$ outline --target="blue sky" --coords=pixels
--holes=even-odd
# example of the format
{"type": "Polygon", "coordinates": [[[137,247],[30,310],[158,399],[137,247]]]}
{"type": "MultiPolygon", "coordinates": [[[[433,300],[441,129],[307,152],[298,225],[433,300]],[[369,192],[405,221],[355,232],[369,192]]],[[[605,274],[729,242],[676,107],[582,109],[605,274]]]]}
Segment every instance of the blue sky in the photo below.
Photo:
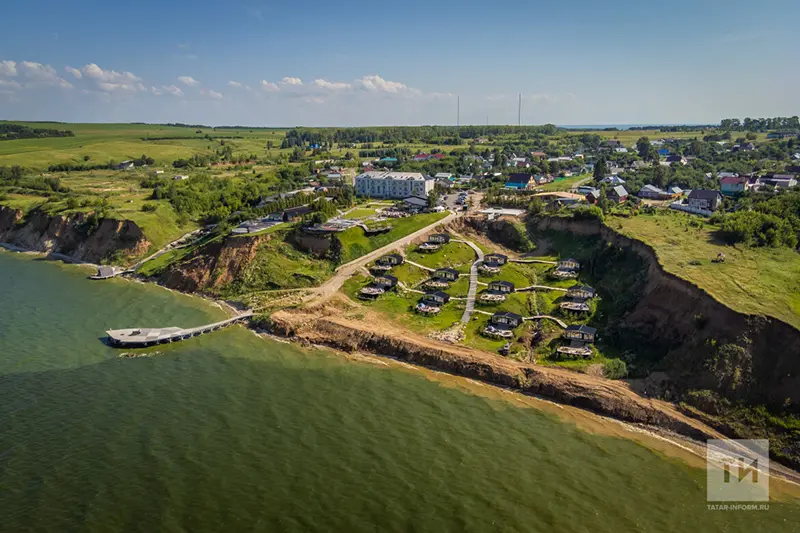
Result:
{"type": "Polygon", "coordinates": [[[461,101],[461,124],[516,124],[518,93],[522,93],[523,124],[704,123],[727,117],[796,115],[800,110],[800,47],[797,43],[798,0],[661,2],[620,0],[504,1],[471,4],[460,1],[386,3],[359,1],[329,2],[311,0],[301,3],[254,0],[225,2],[149,0],[125,3],[93,0],[5,0],[2,10],[4,23],[0,38],[0,118],[37,120],[174,122],[276,126],[312,125],[455,124],[457,95],[461,101]]]}

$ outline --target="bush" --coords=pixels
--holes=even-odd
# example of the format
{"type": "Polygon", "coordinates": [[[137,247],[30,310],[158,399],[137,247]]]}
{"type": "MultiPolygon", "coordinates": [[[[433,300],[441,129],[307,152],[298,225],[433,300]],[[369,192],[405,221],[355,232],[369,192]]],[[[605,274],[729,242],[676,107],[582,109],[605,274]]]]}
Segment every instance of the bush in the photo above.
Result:
{"type": "Polygon", "coordinates": [[[157,204],[151,203],[147,203],[142,205],[141,210],[143,212],[155,212],[157,209],[157,204]]]}
{"type": "Polygon", "coordinates": [[[750,211],[740,211],[735,213],[725,215],[721,217],[720,230],[721,237],[730,244],[742,243],[752,246],[759,246],[778,247],[785,246],[794,248],[798,243],[797,235],[789,222],[774,215],[750,211]]]}
{"type": "Polygon", "coordinates": [[[620,379],[625,377],[628,375],[628,371],[626,363],[619,359],[614,359],[605,362],[603,366],[603,373],[606,378],[611,379],[620,379]]]}

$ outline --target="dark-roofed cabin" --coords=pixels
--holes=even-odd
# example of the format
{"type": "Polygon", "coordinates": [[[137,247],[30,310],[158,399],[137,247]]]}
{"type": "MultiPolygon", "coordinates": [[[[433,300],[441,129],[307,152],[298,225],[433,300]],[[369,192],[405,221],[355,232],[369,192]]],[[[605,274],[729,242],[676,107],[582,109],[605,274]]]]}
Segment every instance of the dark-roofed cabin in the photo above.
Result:
{"type": "Polygon", "coordinates": [[[284,210],[281,215],[282,222],[289,222],[301,218],[309,213],[313,212],[313,208],[309,206],[300,206],[284,210]]]}
{"type": "Polygon", "coordinates": [[[440,306],[445,304],[450,301],[450,297],[448,294],[441,291],[437,291],[435,292],[426,294],[422,297],[422,301],[427,304],[440,306]]]}
{"type": "Polygon", "coordinates": [[[491,254],[487,254],[484,258],[484,263],[490,266],[500,266],[505,265],[508,261],[508,257],[505,255],[497,253],[493,253],[491,254]]]}
{"type": "Polygon", "coordinates": [[[689,206],[694,208],[712,211],[716,210],[720,205],[722,201],[722,196],[720,192],[716,190],[711,190],[695,189],[689,194],[688,201],[689,206]]]}
{"type": "Polygon", "coordinates": [[[493,281],[489,283],[489,290],[495,292],[507,294],[510,293],[514,293],[515,287],[513,283],[506,281],[493,281]]]}
{"type": "Polygon", "coordinates": [[[562,260],[558,262],[558,270],[580,270],[580,263],[576,259],[572,258],[567,258],[569,259],[562,260]]]}
{"type": "Polygon", "coordinates": [[[404,260],[400,254],[393,253],[395,254],[390,254],[383,256],[376,261],[379,265],[386,266],[397,266],[403,264],[404,260]]]}
{"type": "Polygon", "coordinates": [[[569,325],[563,333],[563,337],[570,340],[590,343],[594,342],[597,329],[584,325],[569,325]]]}
{"type": "Polygon", "coordinates": [[[453,281],[457,280],[459,276],[459,272],[457,270],[450,268],[443,268],[441,269],[437,269],[433,274],[433,278],[443,281],[453,281]]]}
{"type": "Polygon", "coordinates": [[[607,191],[607,198],[611,201],[617,203],[622,203],[626,201],[628,197],[628,193],[626,189],[622,185],[618,185],[607,191]]]}
{"type": "Polygon", "coordinates": [[[504,326],[512,329],[517,327],[522,324],[523,320],[522,316],[512,312],[497,312],[492,315],[491,320],[491,324],[498,326],[504,326]]]}
{"type": "Polygon", "coordinates": [[[575,285],[570,288],[567,293],[567,296],[571,298],[586,299],[592,299],[595,295],[595,290],[588,286],[575,285]]]}
{"type": "Polygon", "coordinates": [[[396,287],[398,283],[398,279],[396,277],[389,275],[381,275],[374,278],[374,283],[375,285],[385,289],[396,287]]]}
{"type": "Polygon", "coordinates": [[[433,234],[428,237],[428,242],[435,244],[445,244],[450,242],[450,236],[446,234],[433,234]]]}

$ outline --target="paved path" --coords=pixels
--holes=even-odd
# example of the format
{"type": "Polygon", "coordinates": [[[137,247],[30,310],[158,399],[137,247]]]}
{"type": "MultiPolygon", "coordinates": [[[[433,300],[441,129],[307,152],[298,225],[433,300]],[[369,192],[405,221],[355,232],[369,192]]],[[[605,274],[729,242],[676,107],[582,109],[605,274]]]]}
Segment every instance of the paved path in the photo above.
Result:
{"type": "Polygon", "coordinates": [[[409,292],[420,294],[427,294],[423,291],[419,290],[410,288],[402,282],[398,282],[398,286],[399,286],[404,290],[405,290],[409,292]]]}
{"type": "Polygon", "coordinates": [[[406,263],[421,269],[431,272],[435,271],[436,269],[428,267],[423,265],[406,259],[405,261],[406,263]]]}
{"type": "Polygon", "coordinates": [[[507,261],[514,263],[534,263],[554,265],[558,265],[558,263],[554,261],[550,261],[531,259],[510,259],[507,261]]]}
{"type": "Polygon", "coordinates": [[[539,285],[532,285],[530,286],[516,289],[517,292],[530,291],[539,289],[542,290],[548,290],[564,292],[568,292],[568,289],[554,287],[539,285]]]}
{"type": "Polygon", "coordinates": [[[477,292],[478,278],[478,266],[484,261],[484,253],[479,247],[470,241],[462,240],[457,241],[458,242],[463,242],[472,248],[475,252],[477,256],[477,260],[472,265],[470,269],[470,284],[467,299],[466,307],[461,319],[461,323],[468,323],[472,314],[475,309],[475,300],[477,292]]]}
{"type": "Polygon", "coordinates": [[[452,212],[445,217],[417,231],[337,268],[333,276],[314,290],[314,297],[322,300],[326,299],[338,291],[346,280],[359,268],[383,255],[406,246],[416,239],[425,235],[441,225],[446,225],[455,219],[457,215],[452,212]]]}
{"type": "Polygon", "coordinates": [[[546,315],[538,315],[530,317],[523,317],[523,320],[530,320],[549,319],[557,323],[561,328],[566,329],[567,324],[555,317],[550,316],[546,315]]]}

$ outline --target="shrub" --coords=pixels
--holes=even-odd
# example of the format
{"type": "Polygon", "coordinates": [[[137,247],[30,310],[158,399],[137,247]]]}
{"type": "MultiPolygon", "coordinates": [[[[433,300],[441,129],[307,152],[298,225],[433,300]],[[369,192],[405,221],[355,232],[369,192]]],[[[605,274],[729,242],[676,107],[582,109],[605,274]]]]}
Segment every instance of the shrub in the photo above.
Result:
{"type": "Polygon", "coordinates": [[[155,212],[157,209],[157,204],[151,203],[142,204],[141,211],[146,212],[155,212]]]}
{"type": "Polygon", "coordinates": [[[620,379],[625,377],[628,375],[628,371],[626,363],[619,359],[611,359],[613,360],[606,361],[603,366],[603,373],[606,378],[613,379],[620,379]]]}

